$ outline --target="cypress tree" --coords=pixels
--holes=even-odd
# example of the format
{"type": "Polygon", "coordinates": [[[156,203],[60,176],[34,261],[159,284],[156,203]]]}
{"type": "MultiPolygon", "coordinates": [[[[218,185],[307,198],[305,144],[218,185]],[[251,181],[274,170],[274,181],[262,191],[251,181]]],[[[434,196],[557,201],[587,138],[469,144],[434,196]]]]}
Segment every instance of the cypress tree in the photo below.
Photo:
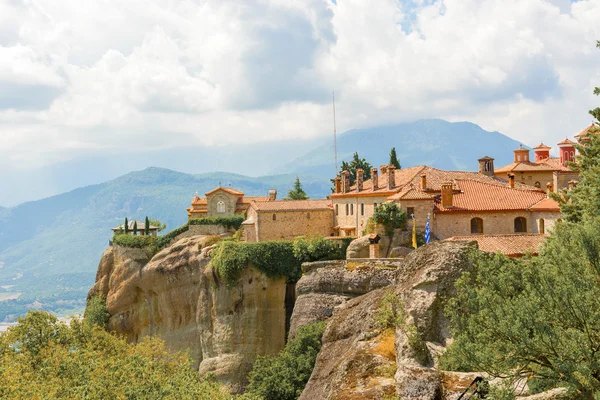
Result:
{"type": "Polygon", "coordinates": [[[126,216],[124,226],[124,232],[126,235],[129,231],[128,226],[128,219],[126,216]]]}
{"type": "Polygon", "coordinates": [[[150,224],[149,219],[146,215],[145,221],[145,225],[144,232],[145,235],[149,235],[150,233],[150,224]]]}
{"type": "Polygon", "coordinates": [[[134,221],[133,228],[133,234],[136,235],[137,235],[138,230],[137,221],[134,221]]]}
{"type": "Polygon", "coordinates": [[[395,147],[392,147],[391,151],[390,152],[390,158],[389,165],[394,165],[396,169],[401,169],[401,166],[398,159],[397,158],[395,147]]]}

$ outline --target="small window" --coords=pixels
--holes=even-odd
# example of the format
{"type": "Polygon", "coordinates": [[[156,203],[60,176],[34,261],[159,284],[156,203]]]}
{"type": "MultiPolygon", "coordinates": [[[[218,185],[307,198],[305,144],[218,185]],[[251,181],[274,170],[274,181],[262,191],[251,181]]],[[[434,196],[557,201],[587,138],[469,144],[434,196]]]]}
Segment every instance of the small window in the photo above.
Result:
{"type": "Polygon", "coordinates": [[[349,215],[349,204],[346,204],[345,207],[345,212],[346,216],[349,215]]]}
{"type": "Polygon", "coordinates": [[[335,212],[336,216],[339,215],[339,206],[337,203],[335,207],[335,212]]]}
{"type": "Polygon", "coordinates": [[[374,204],[374,212],[377,207],[378,205],[375,201],[374,204]]]}
{"type": "Polygon", "coordinates": [[[517,233],[526,233],[527,231],[527,222],[525,218],[523,217],[516,217],[514,221],[514,232],[517,233]]]}
{"type": "Polygon", "coordinates": [[[276,214],[273,214],[272,216],[272,220],[275,221],[276,221],[276,214]]]}
{"type": "Polygon", "coordinates": [[[471,221],[471,233],[474,234],[482,234],[483,232],[483,220],[480,218],[472,218],[471,221]]]}
{"type": "Polygon", "coordinates": [[[414,214],[414,207],[407,207],[407,214],[409,218],[413,218],[412,217],[414,214]]]}
{"type": "Polygon", "coordinates": [[[219,201],[217,204],[217,212],[220,213],[225,213],[226,211],[225,202],[223,201],[219,201]]]}
{"type": "Polygon", "coordinates": [[[350,204],[350,215],[354,215],[353,204],[350,204]]]}
{"type": "Polygon", "coordinates": [[[545,234],[545,223],[544,219],[540,218],[538,223],[539,225],[539,233],[541,234],[545,234]]]}
{"type": "Polygon", "coordinates": [[[308,214],[307,212],[307,219],[311,220],[310,219],[310,217],[311,217],[309,212],[308,214]]]}
{"type": "Polygon", "coordinates": [[[541,188],[541,183],[538,181],[536,181],[534,185],[536,188],[541,188]]]}
{"type": "Polygon", "coordinates": [[[364,216],[364,203],[361,203],[361,216],[364,216]]]}

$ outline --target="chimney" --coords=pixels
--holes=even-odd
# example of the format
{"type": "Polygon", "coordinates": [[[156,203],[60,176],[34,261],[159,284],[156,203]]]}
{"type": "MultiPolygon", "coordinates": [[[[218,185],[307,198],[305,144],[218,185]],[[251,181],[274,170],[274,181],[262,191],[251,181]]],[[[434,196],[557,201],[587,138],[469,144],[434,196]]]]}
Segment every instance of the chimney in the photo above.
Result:
{"type": "Polygon", "coordinates": [[[549,194],[553,192],[553,184],[551,183],[547,183],[546,186],[547,190],[547,194],[549,194]]]}
{"type": "Polygon", "coordinates": [[[486,156],[478,160],[479,164],[479,173],[483,174],[484,175],[492,177],[494,176],[494,159],[490,157],[486,156]]]}
{"type": "Polygon", "coordinates": [[[378,170],[377,168],[373,168],[371,170],[372,191],[378,190],[378,170]]]}
{"type": "Polygon", "coordinates": [[[342,180],[338,175],[335,179],[335,193],[341,193],[342,185],[342,180]]]}
{"type": "Polygon", "coordinates": [[[390,164],[387,168],[387,176],[388,190],[391,190],[395,188],[395,166],[391,165],[390,164]]]}
{"type": "Polygon", "coordinates": [[[342,193],[347,193],[350,189],[350,182],[349,175],[350,175],[349,171],[345,170],[341,172],[342,176],[342,193]]]}
{"type": "Polygon", "coordinates": [[[381,165],[380,168],[381,174],[382,176],[386,174],[388,166],[386,165],[381,165]]]}
{"type": "Polygon", "coordinates": [[[421,190],[422,189],[424,192],[427,188],[427,185],[426,174],[422,174],[420,177],[421,190]]]}
{"type": "Polygon", "coordinates": [[[521,144],[518,149],[514,150],[514,163],[525,162],[529,162],[529,150],[525,149],[521,144]]]}
{"type": "Polygon", "coordinates": [[[359,169],[356,170],[356,175],[357,191],[359,192],[363,190],[364,172],[364,170],[359,168],[359,169]]]}
{"type": "Polygon", "coordinates": [[[447,183],[442,184],[441,189],[441,195],[442,207],[447,208],[452,208],[453,206],[453,183],[449,182],[447,183]]]}
{"type": "Polygon", "coordinates": [[[270,189],[268,193],[269,197],[269,201],[275,201],[277,196],[277,190],[275,189],[270,189]]]}
{"type": "Polygon", "coordinates": [[[514,188],[515,184],[515,175],[511,173],[509,175],[508,173],[509,183],[510,188],[514,188]]]}

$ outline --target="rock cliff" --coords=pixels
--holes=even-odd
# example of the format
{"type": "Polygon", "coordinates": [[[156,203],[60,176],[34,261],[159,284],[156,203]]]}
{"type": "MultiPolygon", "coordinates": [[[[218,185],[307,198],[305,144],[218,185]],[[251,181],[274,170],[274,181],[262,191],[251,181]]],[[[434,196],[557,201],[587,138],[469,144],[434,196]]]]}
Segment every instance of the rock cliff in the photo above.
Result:
{"type": "Polygon", "coordinates": [[[98,268],[96,282],[90,291],[90,295],[99,294],[106,296],[108,310],[110,314],[109,329],[127,336],[130,341],[135,342],[146,336],[158,336],[165,340],[167,346],[174,350],[188,351],[201,374],[211,372],[233,392],[240,392],[244,387],[247,375],[257,355],[276,354],[284,347],[286,327],[285,301],[286,293],[286,279],[270,279],[250,266],[243,271],[237,284],[231,288],[220,282],[209,265],[211,247],[204,247],[207,236],[194,236],[181,239],[152,257],[147,251],[113,246],[104,253],[98,268]]]}
{"type": "MultiPolygon", "coordinates": [[[[405,399],[432,399],[452,398],[470,383],[470,377],[463,377],[440,373],[434,366],[435,354],[449,337],[448,323],[442,312],[442,300],[453,293],[454,281],[470,266],[466,256],[471,246],[465,243],[433,243],[409,254],[404,261],[395,265],[394,277],[389,285],[340,303],[329,318],[323,338],[323,346],[310,379],[300,399],[379,399],[387,397],[405,399]],[[377,324],[376,317],[386,292],[392,292],[402,300],[408,313],[406,324],[395,329],[383,329],[377,324]],[[417,341],[413,338],[415,330],[418,334],[417,341]],[[417,329],[409,330],[410,325],[417,329]]],[[[299,289],[315,280],[315,272],[304,275],[298,283],[299,289]]],[[[292,319],[302,312],[298,308],[301,304],[300,295],[292,319]]],[[[334,277],[331,283],[342,281],[339,277],[334,277]]],[[[327,286],[323,281],[312,287],[327,286]]],[[[324,277],[329,273],[325,269],[320,275],[324,277]]],[[[340,264],[330,266],[331,269],[340,268],[340,264]]],[[[329,295],[338,294],[334,289],[329,295]]]]}

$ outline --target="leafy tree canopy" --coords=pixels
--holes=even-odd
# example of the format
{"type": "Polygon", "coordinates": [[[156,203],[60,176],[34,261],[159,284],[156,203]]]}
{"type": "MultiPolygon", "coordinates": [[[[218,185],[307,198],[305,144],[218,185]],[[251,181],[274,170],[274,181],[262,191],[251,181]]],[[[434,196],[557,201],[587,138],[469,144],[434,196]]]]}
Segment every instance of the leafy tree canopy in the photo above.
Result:
{"type": "Polygon", "coordinates": [[[387,235],[390,237],[395,229],[407,227],[408,215],[395,203],[384,203],[376,207],[372,219],[378,224],[383,225],[387,235]]]}
{"type": "Polygon", "coordinates": [[[295,400],[300,396],[312,372],[316,359],[321,347],[321,340],[325,327],[325,322],[317,322],[300,327],[295,337],[289,341],[278,356],[270,356],[258,357],[249,376],[250,383],[247,389],[249,393],[265,400],[295,400]]]}
{"type": "Polygon", "coordinates": [[[305,192],[302,187],[301,183],[298,176],[297,176],[295,180],[293,189],[289,191],[287,196],[284,200],[305,200],[309,199],[309,197],[305,192]]]}
{"type": "MultiPolygon", "coordinates": [[[[342,161],[341,167],[341,171],[345,170],[349,171],[350,185],[354,185],[356,181],[356,171],[359,169],[363,169],[364,173],[364,179],[367,180],[371,178],[371,173],[372,165],[367,162],[365,158],[360,158],[358,152],[355,152],[351,161],[350,162],[342,161]]],[[[333,185],[332,192],[335,190],[335,179],[330,179],[333,185]]]]}
{"type": "Polygon", "coordinates": [[[155,218],[149,218],[149,223],[151,226],[155,226],[158,227],[158,232],[160,232],[166,229],[167,225],[168,224],[164,223],[159,220],[155,218]]]}
{"type": "Polygon", "coordinates": [[[225,400],[233,398],[214,382],[200,379],[196,371],[191,366],[191,361],[186,355],[169,353],[161,340],[149,337],[136,345],[128,345],[125,340],[107,332],[99,327],[74,319],[69,326],[59,322],[53,315],[40,311],[31,311],[24,317],[19,318],[18,324],[0,335],[0,398],[75,398],[98,399],[180,399],[184,398],[225,400]]]}

